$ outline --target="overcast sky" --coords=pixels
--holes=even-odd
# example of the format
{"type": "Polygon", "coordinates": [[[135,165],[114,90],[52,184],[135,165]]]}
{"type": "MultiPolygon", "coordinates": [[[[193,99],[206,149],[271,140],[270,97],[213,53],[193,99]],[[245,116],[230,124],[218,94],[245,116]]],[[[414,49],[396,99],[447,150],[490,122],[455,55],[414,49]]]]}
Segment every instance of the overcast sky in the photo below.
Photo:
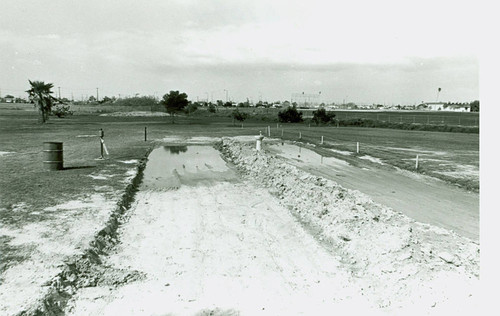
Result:
{"type": "Polygon", "coordinates": [[[475,2],[441,1],[379,1],[255,0],[178,0],[144,1],[2,0],[0,24],[0,93],[23,96],[29,85],[28,79],[50,82],[61,89],[61,96],[75,99],[96,94],[99,87],[99,96],[154,95],[161,96],[171,90],[186,92],[191,100],[211,98],[225,100],[227,94],[232,100],[289,100],[293,93],[321,94],[321,101],[394,104],[414,104],[423,101],[436,101],[438,88],[442,89],[438,100],[466,102],[479,98],[479,65],[478,58],[479,8],[475,2]]]}

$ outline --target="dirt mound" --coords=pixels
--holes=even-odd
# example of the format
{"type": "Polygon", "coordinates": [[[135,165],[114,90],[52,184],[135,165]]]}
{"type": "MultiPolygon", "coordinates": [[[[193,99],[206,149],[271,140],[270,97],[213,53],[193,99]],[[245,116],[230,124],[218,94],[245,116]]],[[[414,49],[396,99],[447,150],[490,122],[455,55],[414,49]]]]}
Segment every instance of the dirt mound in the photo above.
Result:
{"type": "Polygon", "coordinates": [[[253,145],[243,144],[230,139],[223,139],[218,146],[226,160],[235,164],[244,177],[251,179],[260,185],[267,187],[303,224],[314,232],[325,246],[339,256],[345,267],[366,286],[363,290],[364,294],[370,296],[377,302],[378,306],[388,310],[415,307],[438,310],[439,305],[458,307],[472,302],[479,276],[479,245],[450,231],[425,224],[418,223],[402,214],[372,201],[369,197],[357,191],[345,189],[333,181],[312,175],[286,163],[284,159],[269,154],[264,151],[258,152],[253,149],[253,145]]]}
{"type": "Polygon", "coordinates": [[[122,117],[152,117],[165,116],[169,116],[169,114],[164,112],[157,112],[137,111],[133,111],[129,112],[117,112],[101,114],[100,116],[122,117]]]}

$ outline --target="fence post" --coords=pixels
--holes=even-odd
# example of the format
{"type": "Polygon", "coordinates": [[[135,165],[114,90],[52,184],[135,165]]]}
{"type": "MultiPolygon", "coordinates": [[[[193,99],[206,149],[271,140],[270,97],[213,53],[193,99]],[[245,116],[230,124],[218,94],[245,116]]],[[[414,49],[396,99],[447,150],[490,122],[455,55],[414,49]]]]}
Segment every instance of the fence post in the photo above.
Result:
{"type": "Polygon", "coordinates": [[[324,138],[325,137],[321,136],[321,143],[319,144],[323,144],[324,140],[324,138]]]}
{"type": "Polygon", "coordinates": [[[102,128],[101,128],[99,132],[100,140],[100,149],[101,155],[100,159],[104,159],[104,140],[103,142],[104,132],[102,128]]]}
{"type": "Polygon", "coordinates": [[[301,139],[301,132],[299,132],[299,139],[301,139]]]}
{"type": "Polygon", "coordinates": [[[357,147],[356,151],[359,155],[359,142],[357,142],[357,146],[356,149],[357,147]]]}
{"type": "Polygon", "coordinates": [[[147,139],[147,127],[145,127],[144,130],[144,140],[146,143],[147,139]]]}
{"type": "Polygon", "coordinates": [[[419,155],[417,155],[416,158],[416,162],[415,169],[418,170],[419,162],[419,155]]]}
{"type": "Polygon", "coordinates": [[[271,130],[269,125],[268,128],[268,137],[272,136],[271,135],[271,131],[269,130],[271,130]]]}

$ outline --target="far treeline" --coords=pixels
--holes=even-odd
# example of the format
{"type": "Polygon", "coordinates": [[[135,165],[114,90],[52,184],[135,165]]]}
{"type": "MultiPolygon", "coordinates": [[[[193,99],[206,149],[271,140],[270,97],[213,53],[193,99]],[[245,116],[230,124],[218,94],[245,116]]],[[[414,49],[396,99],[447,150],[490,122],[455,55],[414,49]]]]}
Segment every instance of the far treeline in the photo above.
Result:
{"type": "MultiPolygon", "coordinates": [[[[296,105],[292,105],[278,112],[277,117],[272,114],[259,117],[263,121],[277,121],[281,123],[302,123],[306,121],[310,124],[320,125],[370,127],[391,128],[400,129],[457,132],[479,133],[479,127],[457,126],[450,126],[443,124],[421,124],[397,122],[388,122],[370,119],[355,118],[351,119],[342,119],[336,118],[336,114],[326,111],[323,107],[312,112],[312,119],[303,119],[303,112],[299,111],[296,105]]],[[[105,97],[100,101],[96,101],[92,104],[111,105],[125,107],[138,107],[143,108],[147,107],[153,110],[160,110],[164,108],[166,112],[170,114],[173,123],[175,123],[175,116],[182,113],[189,115],[203,106],[210,113],[216,113],[218,108],[234,108],[233,103],[219,100],[215,104],[211,102],[198,102],[188,101],[188,94],[173,90],[163,96],[159,102],[154,96],[137,96],[117,99],[105,97]]],[[[47,122],[49,115],[61,117],[71,114],[67,100],[52,97],[54,84],[38,81],[29,81],[31,88],[27,92],[31,103],[39,110],[41,123],[47,122]]],[[[237,109],[251,106],[248,101],[239,105],[228,115],[240,123],[253,116],[248,113],[237,109]]],[[[470,103],[471,110],[479,112],[479,100],[470,103]]]]}

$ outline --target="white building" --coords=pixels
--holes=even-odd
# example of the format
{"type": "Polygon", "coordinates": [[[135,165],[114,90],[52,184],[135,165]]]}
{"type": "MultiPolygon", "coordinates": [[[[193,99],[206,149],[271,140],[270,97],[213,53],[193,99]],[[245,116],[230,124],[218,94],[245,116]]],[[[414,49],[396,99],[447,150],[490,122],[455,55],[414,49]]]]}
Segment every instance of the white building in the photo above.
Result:
{"type": "Polygon", "coordinates": [[[419,104],[419,108],[422,108],[422,105],[426,106],[427,111],[428,110],[435,111],[444,111],[465,112],[470,112],[470,105],[468,104],[452,104],[441,102],[427,102],[420,105],[419,104]]]}

